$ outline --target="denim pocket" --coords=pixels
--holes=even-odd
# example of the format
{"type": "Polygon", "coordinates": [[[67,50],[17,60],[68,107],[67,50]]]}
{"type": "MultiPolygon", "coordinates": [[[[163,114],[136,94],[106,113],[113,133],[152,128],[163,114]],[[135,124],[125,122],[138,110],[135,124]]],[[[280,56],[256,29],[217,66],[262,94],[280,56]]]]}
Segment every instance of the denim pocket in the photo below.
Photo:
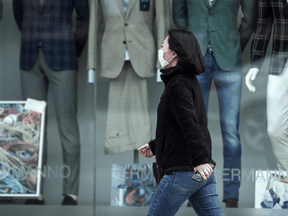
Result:
{"type": "Polygon", "coordinates": [[[175,188],[179,191],[183,193],[189,192],[193,192],[201,185],[207,184],[206,183],[207,179],[205,182],[204,180],[200,183],[196,181],[191,179],[191,178],[194,173],[193,171],[179,171],[177,172],[176,173],[175,180],[173,186],[175,188]]]}

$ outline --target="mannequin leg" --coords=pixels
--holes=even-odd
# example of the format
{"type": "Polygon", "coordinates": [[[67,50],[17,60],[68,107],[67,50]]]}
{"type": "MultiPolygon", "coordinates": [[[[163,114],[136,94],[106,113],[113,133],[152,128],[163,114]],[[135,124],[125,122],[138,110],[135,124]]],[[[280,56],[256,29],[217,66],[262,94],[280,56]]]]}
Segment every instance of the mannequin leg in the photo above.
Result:
{"type": "MultiPolygon", "coordinates": [[[[22,92],[23,100],[27,100],[27,98],[29,98],[37,100],[45,100],[47,103],[48,87],[48,82],[47,78],[41,69],[39,63],[39,54],[38,57],[33,68],[29,71],[21,71],[20,74],[22,92]]],[[[48,106],[46,106],[45,121],[44,135],[43,148],[43,158],[42,169],[45,165],[46,167],[47,159],[47,127],[48,119],[47,110],[48,106]]],[[[41,184],[40,193],[43,194],[44,192],[44,183],[45,178],[41,178],[41,184]]]]}
{"type": "Polygon", "coordinates": [[[227,199],[231,198],[239,200],[239,191],[241,180],[241,146],[239,132],[240,105],[241,99],[242,71],[224,71],[218,70],[213,75],[213,79],[215,83],[217,91],[219,103],[220,120],[223,143],[223,151],[224,163],[223,165],[225,176],[223,176],[223,190],[224,188],[223,202],[227,199]]]}
{"type": "Polygon", "coordinates": [[[53,95],[55,103],[56,115],[62,148],[63,165],[69,167],[63,170],[63,174],[66,178],[63,178],[63,194],[67,195],[69,194],[78,195],[79,181],[80,157],[80,144],[79,131],[77,117],[77,72],[69,70],[59,71],[55,71],[50,69],[44,58],[42,51],[40,53],[41,57],[41,66],[49,80],[49,84],[51,88],[53,95]]]}
{"type": "Polygon", "coordinates": [[[288,68],[287,63],[283,71],[280,75],[268,75],[267,92],[267,130],[272,146],[272,148],[276,157],[278,169],[281,171],[288,171],[288,88],[287,84],[288,80],[288,68]]]}
{"type": "Polygon", "coordinates": [[[212,77],[215,83],[217,91],[219,103],[220,120],[223,143],[223,155],[224,161],[223,168],[223,175],[225,172],[225,176],[223,176],[223,203],[228,199],[234,199],[239,200],[239,191],[241,180],[241,147],[239,131],[240,105],[241,100],[242,78],[242,71],[223,71],[218,65],[214,57],[214,72],[212,73],[212,77]]]}
{"type": "Polygon", "coordinates": [[[126,61],[120,75],[116,78],[110,80],[108,102],[107,121],[105,139],[105,154],[113,154],[133,150],[150,141],[152,137],[150,116],[149,114],[147,80],[138,76],[131,65],[130,61],[126,61]]]}

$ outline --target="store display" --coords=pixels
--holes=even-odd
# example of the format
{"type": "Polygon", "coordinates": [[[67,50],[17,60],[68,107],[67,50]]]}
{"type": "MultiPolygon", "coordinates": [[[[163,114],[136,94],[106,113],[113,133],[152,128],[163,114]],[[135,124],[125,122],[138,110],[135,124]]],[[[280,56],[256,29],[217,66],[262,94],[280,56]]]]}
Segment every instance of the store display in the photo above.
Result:
{"type": "MultiPolygon", "coordinates": [[[[170,25],[170,14],[167,8],[170,8],[170,0],[151,0],[147,1],[131,0],[92,0],[90,6],[90,13],[87,68],[88,75],[93,77],[95,70],[100,72],[100,76],[110,79],[109,85],[108,104],[105,139],[105,154],[114,154],[134,150],[143,144],[148,142],[152,137],[149,108],[147,78],[155,75],[157,70],[161,66],[158,61],[157,51],[160,47],[170,25]],[[98,44],[98,25],[102,19],[105,24],[101,45],[98,44]],[[101,58],[98,60],[96,50],[100,50],[101,58]]],[[[94,81],[88,77],[88,82],[90,83],[94,81]]]]}
{"type": "Polygon", "coordinates": [[[25,101],[2,101],[0,104],[0,197],[39,197],[41,169],[44,127],[44,120],[45,110],[41,113],[31,110],[24,109],[25,101]]]}

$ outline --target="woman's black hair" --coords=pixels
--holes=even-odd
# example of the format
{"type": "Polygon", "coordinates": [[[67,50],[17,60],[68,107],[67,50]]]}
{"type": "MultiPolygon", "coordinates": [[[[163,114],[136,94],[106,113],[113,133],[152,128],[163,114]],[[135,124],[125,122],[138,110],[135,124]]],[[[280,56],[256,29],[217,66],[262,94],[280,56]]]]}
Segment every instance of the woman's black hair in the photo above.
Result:
{"type": "Polygon", "coordinates": [[[198,42],[196,38],[192,32],[185,30],[176,29],[172,29],[168,31],[169,38],[168,41],[169,45],[169,49],[177,53],[177,63],[176,67],[182,71],[193,73],[196,75],[200,74],[205,72],[205,61],[201,52],[201,50],[198,42]]]}

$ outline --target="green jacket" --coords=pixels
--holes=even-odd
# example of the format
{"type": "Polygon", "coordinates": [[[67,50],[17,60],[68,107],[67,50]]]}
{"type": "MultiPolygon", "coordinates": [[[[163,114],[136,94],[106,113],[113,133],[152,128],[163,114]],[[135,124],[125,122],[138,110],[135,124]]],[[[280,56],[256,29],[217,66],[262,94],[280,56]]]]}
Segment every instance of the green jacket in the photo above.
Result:
{"type": "Polygon", "coordinates": [[[257,11],[257,0],[213,0],[211,7],[208,0],[173,0],[173,17],[175,25],[180,29],[190,30],[196,37],[200,45],[203,56],[205,55],[209,40],[212,47],[215,58],[220,68],[227,71],[240,70],[242,65],[242,52],[256,27],[257,11]],[[237,20],[240,4],[244,16],[241,21],[240,27],[237,26],[237,20]]]}

